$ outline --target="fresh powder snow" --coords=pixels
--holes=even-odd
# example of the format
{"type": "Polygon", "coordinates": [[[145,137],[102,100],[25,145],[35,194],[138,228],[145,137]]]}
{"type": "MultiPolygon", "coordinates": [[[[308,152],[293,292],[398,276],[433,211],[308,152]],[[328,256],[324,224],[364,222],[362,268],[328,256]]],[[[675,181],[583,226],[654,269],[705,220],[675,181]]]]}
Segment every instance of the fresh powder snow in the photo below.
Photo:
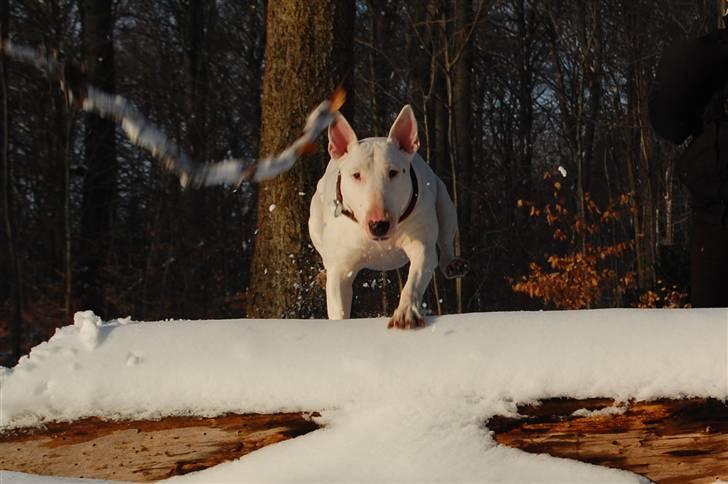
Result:
{"type": "MultiPolygon", "coordinates": [[[[484,423],[495,414],[515,415],[517,404],[553,397],[610,397],[622,402],[660,398],[705,397],[728,399],[728,309],[654,310],[611,310],[469,314],[428,318],[428,327],[414,331],[386,330],[386,319],[334,320],[242,320],[134,322],[128,319],[103,322],[91,312],[76,313],[73,325],[60,328],[50,340],[37,346],[12,369],[0,368],[0,430],[41,425],[47,421],[97,416],[109,419],[135,419],[179,415],[213,416],[225,413],[319,411],[321,430],[256,451],[238,460],[171,480],[202,482],[641,482],[637,475],[543,455],[534,455],[497,445],[484,423]]],[[[2,484],[34,482],[32,476],[2,471],[2,484]]],[[[70,482],[49,477],[41,482],[70,482]]]]}

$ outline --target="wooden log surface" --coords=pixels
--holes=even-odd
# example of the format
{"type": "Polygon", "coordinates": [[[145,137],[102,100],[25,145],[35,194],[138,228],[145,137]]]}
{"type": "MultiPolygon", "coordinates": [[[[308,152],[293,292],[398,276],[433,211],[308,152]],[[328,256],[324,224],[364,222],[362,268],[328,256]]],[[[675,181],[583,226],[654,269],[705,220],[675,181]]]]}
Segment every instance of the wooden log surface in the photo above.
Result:
{"type": "Polygon", "coordinates": [[[550,399],[535,405],[525,405],[518,408],[519,418],[495,416],[486,423],[498,443],[533,453],[545,453],[558,457],[574,459],[593,464],[631,471],[659,483],[712,483],[718,480],[728,481],[728,404],[712,399],[661,400],[648,402],[632,402],[619,405],[608,399],[550,399]]]}
{"type": "MultiPolygon", "coordinates": [[[[518,407],[519,418],[495,416],[486,423],[498,443],[534,453],[546,453],[556,456],[631,471],[661,483],[698,483],[728,480],[728,404],[710,399],[663,400],[650,402],[632,402],[622,405],[608,399],[550,399],[539,404],[518,407]]],[[[109,422],[94,418],[67,423],[50,423],[41,429],[20,429],[0,434],[0,469],[46,475],[148,482],[203,469],[240,457],[261,447],[307,433],[319,427],[308,414],[294,413],[269,415],[227,415],[215,418],[171,417],[158,420],[109,422]]]]}
{"type": "Polygon", "coordinates": [[[250,414],[246,415],[230,414],[214,418],[186,417],[171,417],[155,420],[113,422],[90,418],[68,423],[50,423],[40,429],[21,429],[0,433],[0,469],[44,475],[91,478],[139,482],[149,482],[204,469],[242,456],[262,447],[304,434],[319,428],[308,413],[283,413],[270,415],[250,414]]]}

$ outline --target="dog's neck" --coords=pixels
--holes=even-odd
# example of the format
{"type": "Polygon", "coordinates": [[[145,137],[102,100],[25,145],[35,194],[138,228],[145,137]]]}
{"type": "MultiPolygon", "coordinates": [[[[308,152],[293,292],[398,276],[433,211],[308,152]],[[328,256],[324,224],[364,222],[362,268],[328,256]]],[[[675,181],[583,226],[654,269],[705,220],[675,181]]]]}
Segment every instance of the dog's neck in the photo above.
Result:
{"type": "MultiPolygon", "coordinates": [[[[412,185],[412,194],[408,204],[404,211],[399,218],[399,223],[403,222],[414,211],[419,195],[419,188],[416,173],[415,175],[414,166],[410,166],[410,174],[412,185]]],[[[340,214],[345,216],[355,222],[358,223],[357,219],[353,212],[345,207],[341,187],[341,173],[339,172],[337,177],[336,188],[336,198],[335,202],[337,216],[340,214]]]]}

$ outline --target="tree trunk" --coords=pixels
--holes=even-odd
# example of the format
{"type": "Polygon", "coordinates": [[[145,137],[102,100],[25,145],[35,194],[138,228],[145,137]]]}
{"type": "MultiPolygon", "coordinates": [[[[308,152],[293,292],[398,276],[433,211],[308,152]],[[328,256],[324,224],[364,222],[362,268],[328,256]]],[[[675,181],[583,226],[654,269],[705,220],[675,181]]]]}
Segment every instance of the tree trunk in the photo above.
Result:
{"type": "MultiPolygon", "coordinates": [[[[472,123],[471,94],[473,56],[472,51],[473,40],[471,36],[473,17],[472,0],[456,0],[454,7],[455,11],[455,53],[459,56],[454,67],[453,94],[454,125],[456,158],[458,165],[458,179],[463,180],[470,180],[472,168],[472,123]]],[[[460,223],[464,225],[469,223],[470,215],[469,189],[459,189],[458,194],[460,223]]]]}
{"type": "MultiPolygon", "coordinates": [[[[23,327],[21,307],[21,283],[13,214],[13,203],[11,191],[12,172],[9,155],[9,128],[7,59],[4,54],[0,54],[0,88],[2,100],[2,179],[2,196],[4,223],[4,231],[6,240],[8,277],[10,309],[9,320],[10,324],[11,348],[10,361],[2,363],[9,367],[13,366],[22,353],[22,333],[23,327]]],[[[0,16],[0,36],[3,42],[7,39],[9,24],[9,0],[2,0],[0,16]]]]}
{"type": "Polygon", "coordinates": [[[429,21],[428,6],[426,2],[416,2],[410,7],[413,20],[413,39],[408,48],[407,54],[412,60],[412,75],[410,81],[410,91],[417,111],[422,113],[419,127],[421,143],[421,154],[429,164],[432,157],[432,147],[434,135],[433,127],[434,122],[432,113],[429,109],[429,99],[432,93],[434,82],[433,72],[431,70],[431,57],[429,53],[432,48],[432,29],[429,21]]]}
{"type": "Polygon", "coordinates": [[[726,14],[726,5],[725,0],[715,0],[717,17],[717,22],[716,29],[722,29],[725,27],[723,18],[726,14]]]}
{"type": "MultiPolygon", "coordinates": [[[[206,52],[207,37],[212,34],[212,23],[214,12],[214,5],[208,0],[192,0],[188,2],[183,20],[185,27],[184,43],[185,83],[185,111],[188,122],[187,139],[187,150],[195,160],[207,160],[207,100],[209,88],[209,70],[206,52]]],[[[183,246],[180,250],[184,253],[194,252],[199,245],[207,243],[205,239],[211,232],[212,207],[208,200],[213,195],[210,190],[199,189],[183,190],[180,195],[183,215],[187,221],[181,242],[183,246]]],[[[179,267],[179,276],[184,282],[179,306],[187,318],[203,318],[207,313],[211,286],[210,275],[210,266],[203,258],[194,258],[196,262],[179,267]]]]}
{"type": "Polygon", "coordinates": [[[526,7],[526,0],[520,0],[516,5],[516,20],[518,36],[518,55],[519,65],[518,88],[518,163],[517,172],[522,184],[516,191],[518,199],[528,199],[533,192],[532,175],[534,109],[532,95],[534,80],[531,46],[533,34],[535,9],[526,7]]]}
{"type": "MultiPolygon", "coordinates": [[[[83,198],[81,228],[81,270],[79,280],[82,303],[85,308],[94,310],[103,316],[107,311],[107,302],[104,293],[105,279],[104,268],[108,251],[112,220],[117,168],[115,142],[115,125],[113,121],[105,120],[97,116],[88,116],[86,122],[85,159],[87,170],[83,186],[83,198]]],[[[84,56],[89,82],[107,92],[115,92],[114,67],[112,0],[81,0],[80,10],[82,15],[84,56]]]]}
{"type": "Polygon", "coordinates": [[[634,214],[634,237],[638,290],[653,288],[656,280],[656,222],[655,211],[656,203],[653,186],[654,171],[650,166],[650,143],[645,134],[647,130],[647,100],[648,84],[644,67],[645,48],[637,34],[640,16],[637,7],[632,5],[625,18],[625,30],[632,33],[629,38],[628,53],[629,57],[627,114],[628,124],[626,131],[627,158],[629,183],[631,191],[636,200],[637,209],[634,214]]]}
{"type": "MultiPolygon", "coordinates": [[[[459,56],[454,67],[453,92],[453,117],[456,159],[457,163],[457,179],[460,183],[457,187],[457,203],[459,227],[471,227],[471,199],[470,195],[472,188],[468,183],[472,178],[472,135],[472,81],[473,51],[472,27],[473,17],[472,0],[457,0],[454,5],[455,29],[455,55],[459,56]]],[[[459,278],[455,281],[456,287],[456,297],[457,309],[459,313],[463,311],[463,301],[469,299],[471,290],[463,279],[459,278]]],[[[461,246],[472,247],[472,241],[466,237],[466,243],[462,244],[463,232],[458,230],[456,245],[456,255],[461,256],[461,246]]]]}
{"type": "Polygon", "coordinates": [[[390,3],[385,0],[369,0],[368,4],[370,23],[370,47],[368,51],[369,56],[368,60],[370,81],[369,88],[371,112],[371,135],[375,137],[386,136],[388,129],[388,123],[391,113],[386,112],[386,105],[383,101],[383,85],[388,74],[386,60],[380,53],[387,43],[387,39],[391,37],[388,26],[389,20],[392,16],[390,3]]]}
{"type": "MultiPolygon", "coordinates": [[[[600,75],[603,56],[602,51],[603,42],[600,0],[593,0],[589,6],[583,4],[577,9],[579,16],[579,22],[583,31],[584,52],[581,62],[581,87],[579,95],[581,104],[578,111],[582,113],[582,119],[576,126],[583,126],[584,135],[581,135],[582,127],[576,135],[580,140],[580,146],[577,155],[579,162],[579,178],[580,198],[581,210],[585,209],[583,205],[586,195],[591,192],[591,182],[590,178],[597,128],[597,121],[600,117],[601,103],[601,82],[600,75]],[[584,99],[588,94],[588,100],[584,99]]],[[[580,239],[582,253],[586,253],[586,233],[580,239]]]]}
{"type": "Polygon", "coordinates": [[[93,417],[67,422],[50,422],[42,428],[22,428],[0,434],[0,465],[4,470],[49,476],[95,479],[113,482],[158,482],[167,478],[199,471],[240,458],[263,447],[303,435],[319,428],[306,412],[265,414],[227,414],[210,418],[191,416],[168,416],[160,419],[111,421],[93,417]],[[47,452],[48,446],[53,446],[53,453],[47,452]]]}
{"type": "MultiPolygon", "coordinates": [[[[305,122],[308,112],[331,93],[343,80],[349,79],[352,67],[354,0],[328,0],[316,2],[305,0],[270,0],[267,9],[267,39],[262,108],[260,155],[265,156],[282,150],[296,137],[305,122]]],[[[251,271],[251,282],[248,294],[247,311],[249,317],[293,317],[304,318],[323,315],[324,299],[314,280],[321,262],[310,243],[307,228],[309,203],[318,179],[323,173],[329,157],[322,148],[316,154],[299,162],[290,172],[260,186],[257,214],[257,233],[251,271]]]]}
{"type": "MultiPolygon", "coordinates": [[[[445,74],[441,66],[438,66],[438,62],[435,52],[433,55],[431,69],[433,69],[434,83],[433,95],[430,98],[430,106],[427,111],[433,113],[434,121],[434,135],[431,139],[433,146],[431,153],[434,159],[430,160],[433,169],[444,181],[448,188],[452,189],[452,177],[448,139],[449,135],[448,90],[445,74]]],[[[443,16],[442,23],[444,28],[445,21],[443,16]]]]}
{"type": "Polygon", "coordinates": [[[65,130],[65,143],[63,169],[64,188],[63,193],[63,245],[64,290],[64,313],[67,321],[71,321],[73,306],[73,286],[74,282],[73,273],[73,258],[72,207],[72,186],[71,179],[72,147],[71,138],[73,126],[70,112],[63,116],[66,125],[61,128],[65,130]]]}

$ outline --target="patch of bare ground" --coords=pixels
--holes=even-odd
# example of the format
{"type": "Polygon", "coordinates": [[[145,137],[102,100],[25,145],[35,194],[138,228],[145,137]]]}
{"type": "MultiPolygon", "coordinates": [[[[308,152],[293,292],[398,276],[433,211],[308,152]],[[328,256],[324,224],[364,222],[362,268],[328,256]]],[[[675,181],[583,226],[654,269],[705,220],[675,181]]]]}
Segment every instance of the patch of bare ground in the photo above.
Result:
{"type": "Polygon", "coordinates": [[[550,399],[535,405],[518,407],[519,418],[496,416],[486,423],[498,443],[533,453],[546,453],[557,457],[568,458],[599,465],[631,471],[659,483],[712,483],[719,479],[728,481],[728,403],[713,399],[662,400],[647,402],[634,402],[621,409],[610,399],[550,399]]]}
{"type": "Polygon", "coordinates": [[[319,414],[282,413],[269,415],[253,414],[229,414],[215,418],[171,417],[155,420],[113,422],[90,418],[68,423],[50,423],[41,429],[21,429],[0,433],[0,469],[34,474],[141,482],[149,482],[204,469],[238,458],[263,447],[311,432],[320,427],[310,418],[319,414]]]}

